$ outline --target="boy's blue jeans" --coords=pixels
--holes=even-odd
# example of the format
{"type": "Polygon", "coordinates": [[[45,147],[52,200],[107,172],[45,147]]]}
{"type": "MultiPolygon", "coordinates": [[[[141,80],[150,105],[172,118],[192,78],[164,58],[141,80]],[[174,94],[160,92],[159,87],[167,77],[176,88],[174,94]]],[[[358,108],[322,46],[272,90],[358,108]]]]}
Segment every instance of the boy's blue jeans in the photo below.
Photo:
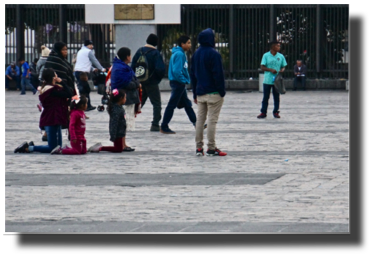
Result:
{"type": "Polygon", "coordinates": [[[29,147],[29,151],[33,152],[34,151],[44,153],[49,153],[58,145],[62,146],[62,138],[61,125],[57,125],[53,126],[45,126],[45,130],[47,134],[48,144],[48,145],[29,147]]]}
{"type": "Polygon", "coordinates": [[[171,120],[174,113],[174,109],[179,105],[177,104],[183,105],[188,117],[191,122],[191,123],[195,124],[196,122],[196,115],[193,110],[191,101],[188,99],[187,92],[185,88],[185,85],[175,81],[170,81],[170,85],[172,90],[171,92],[171,96],[165,110],[162,123],[161,122],[161,127],[164,128],[168,128],[168,125],[171,120]]]}
{"type": "Polygon", "coordinates": [[[262,113],[266,114],[267,112],[268,104],[270,96],[271,88],[272,90],[274,101],[274,108],[273,113],[277,113],[279,109],[280,97],[280,95],[276,90],[274,86],[275,85],[263,84],[263,96],[261,112],[262,113]]]}
{"type": "Polygon", "coordinates": [[[21,81],[21,85],[22,91],[21,89],[21,94],[25,94],[25,90],[26,86],[30,86],[31,87],[33,92],[37,91],[36,90],[36,88],[32,85],[30,81],[30,76],[29,78],[23,77],[22,77],[21,81]]]}

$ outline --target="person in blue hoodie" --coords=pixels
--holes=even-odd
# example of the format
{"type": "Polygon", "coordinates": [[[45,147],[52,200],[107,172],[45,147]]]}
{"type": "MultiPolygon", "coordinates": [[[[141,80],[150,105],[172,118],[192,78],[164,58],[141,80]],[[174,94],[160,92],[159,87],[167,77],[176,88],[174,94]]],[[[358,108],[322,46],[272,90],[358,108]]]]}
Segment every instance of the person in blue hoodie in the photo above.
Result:
{"type": "Polygon", "coordinates": [[[225,94],[226,94],[224,76],[221,55],[214,49],[215,45],[215,37],[213,29],[209,28],[202,31],[198,36],[199,47],[191,58],[191,79],[194,101],[198,106],[196,129],[196,155],[200,156],[204,156],[203,145],[203,133],[205,120],[208,119],[208,129],[207,133],[208,143],[208,149],[205,155],[212,156],[226,156],[227,154],[216,147],[215,136],[216,130],[216,126],[223,103],[225,94]]]}
{"type": "MultiPolygon", "coordinates": [[[[126,115],[125,117],[127,125],[127,130],[132,132],[135,128],[135,117],[138,112],[138,107],[140,103],[139,92],[141,85],[137,79],[134,72],[130,66],[128,65],[131,61],[131,51],[128,47],[123,47],[118,50],[117,55],[113,60],[113,64],[111,72],[111,85],[112,89],[124,90],[126,94],[126,101],[123,107],[125,111],[126,115]]],[[[124,136],[123,151],[134,151],[135,149],[128,146],[127,147],[124,136]]]]}
{"type": "Polygon", "coordinates": [[[181,36],[177,42],[177,46],[172,49],[172,53],[169,64],[169,70],[168,75],[170,82],[171,89],[172,89],[170,98],[165,110],[161,127],[160,132],[166,134],[175,134],[175,132],[170,129],[168,125],[171,120],[174,113],[174,109],[179,105],[184,107],[190,121],[195,127],[196,123],[196,115],[193,110],[191,101],[188,99],[187,92],[185,88],[186,84],[190,84],[190,78],[188,70],[188,62],[186,58],[185,52],[191,49],[191,39],[187,36],[181,36]]]}

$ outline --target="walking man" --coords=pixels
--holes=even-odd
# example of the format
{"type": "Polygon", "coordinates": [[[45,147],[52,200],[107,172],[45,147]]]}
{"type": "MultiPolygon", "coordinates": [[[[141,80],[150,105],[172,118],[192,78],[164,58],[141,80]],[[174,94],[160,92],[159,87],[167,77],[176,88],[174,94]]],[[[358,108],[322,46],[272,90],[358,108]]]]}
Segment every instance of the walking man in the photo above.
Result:
{"type": "Polygon", "coordinates": [[[160,53],[156,47],[158,44],[158,36],[154,34],[150,34],[146,41],[147,44],[139,49],[135,54],[132,61],[132,66],[133,71],[137,74],[136,69],[136,63],[143,53],[147,60],[148,64],[148,68],[149,76],[146,81],[141,81],[142,87],[142,96],[141,109],[146,102],[147,98],[149,98],[151,103],[153,106],[153,119],[150,131],[155,132],[159,132],[160,128],[159,123],[161,119],[161,96],[159,88],[159,84],[164,76],[165,74],[165,65],[162,57],[160,53]]]}
{"type": "Polygon", "coordinates": [[[262,103],[261,114],[256,117],[260,119],[266,118],[267,114],[268,103],[270,95],[271,89],[273,94],[274,100],[274,107],[273,114],[274,118],[280,118],[279,114],[279,110],[280,94],[276,90],[274,86],[275,77],[277,76],[279,72],[284,72],[285,67],[287,63],[283,55],[279,53],[280,49],[280,44],[277,40],[270,43],[270,51],[264,54],[262,58],[261,65],[261,70],[265,72],[264,74],[263,89],[263,98],[262,103]]]}
{"type": "Polygon", "coordinates": [[[215,43],[215,37],[212,29],[208,28],[200,33],[198,36],[199,47],[192,57],[191,62],[191,79],[194,102],[198,105],[198,109],[196,127],[196,155],[200,156],[204,156],[203,145],[204,145],[203,136],[205,120],[208,119],[208,128],[207,132],[208,144],[208,149],[205,155],[212,156],[226,156],[227,154],[216,147],[215,137],[216,131],[216,126],[224,100],[225,93],[226,93],[221,55],[214,49],[215,43]]]}
{"type": "Polygon", "coordinates": [[[32,88],[33,94],[34,95],[37,91],[37,90],[31,83],[31,73],[30,68],[28,62],[26,62],[24,58],[20,58],[19,61],[20,65],[22,65],[22,69],[21,90],[21,95],[25,95],[25,90],[26,86],[30,86],[32,88]]]}
{"type": "MultiPolygon", "coordinates": [[[[104,72],[106,71],[106,69],[102,67],[98,60],[96,58],[93,52],[93,42],[89,40],[85,40],[84,46],[79,50],[77,54],[75,67],[74,70],[74,74],[77,81],[78,86],[79,90],[84,85],[81,85],[80,74],[84,71],[88,76],[91,71],[93,65],[98,69],[104,72]]],[[[93,106],[92,107],[90,99],[89,94],[86,94],[88,101],[88,106],[87,111],[93,110],[97,108],[93,106]]]]}
{"type": "Polygon", "coordinates": [[[186,58],[185,52],[191,49],[191,39],[187,36],[181,36],[177,42],[177,46],[172,49],[172,55],[170,59],[169,66],[169,72],[168,76],[170,81],[170,85],[172,90],[170,98],[165,110],[162,123],[160,132],[166,134],[175,134],[175,132],[170,129],[168,125],[171,120],[174,113],[174,110],[178,105],[183,106],[191,123],[195,126],[196,124],[196,115],[193,110],[191,101],[188,99],[187,92],[185,86],[190,83],[190,77],[188,71],[188,62],[186,58]]]}

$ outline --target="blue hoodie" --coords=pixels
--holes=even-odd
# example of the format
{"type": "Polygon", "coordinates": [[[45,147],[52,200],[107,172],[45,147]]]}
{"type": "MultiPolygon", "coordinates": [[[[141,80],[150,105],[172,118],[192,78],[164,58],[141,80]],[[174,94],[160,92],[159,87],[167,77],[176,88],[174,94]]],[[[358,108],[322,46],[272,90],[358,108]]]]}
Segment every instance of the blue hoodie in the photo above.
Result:
{"type": "Polygon", "coordinates": [[[131,67],[124,62],[122,61],[116,56],[113,61],[113,64],[111,74],[111,85],[112,89],[125,89],[132,80],[134,75],[135,75],[134,72],[131,67]]]}
{"type": "Polygon", "coordinates": [[[174,47],[172,50],[172,55],[170,59],[168,76],[170,81],[176,81],[183,84],[189,84],[190,82],[190,77],[188,71],[188,64],[184,50],[180,47],[174,47]]]}
{"type": "Polygon", "coordinates": [[[221,55],[214,49],[215,43],[213,30],[209,28],[200,33],[198,36],[198,42],[200,43],[200,47],[197,50],[192,57],[191,62],[191,78],[193,94],[193,98],[196,99],[198,95],[203,95],[218,92],[222,98],[225,96],[225,85],[223,69],[221,55]]]}

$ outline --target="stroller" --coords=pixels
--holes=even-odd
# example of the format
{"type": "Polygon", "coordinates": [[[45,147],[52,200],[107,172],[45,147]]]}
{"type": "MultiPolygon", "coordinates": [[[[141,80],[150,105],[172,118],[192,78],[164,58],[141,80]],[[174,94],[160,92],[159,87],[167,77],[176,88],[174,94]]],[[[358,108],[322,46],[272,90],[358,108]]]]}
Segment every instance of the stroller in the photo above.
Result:
{"type": "Polygon", "coordinates": [[[105,109],[105,105],[107,105],[109,100],[109,95],[107,91],[108,86],[107,83],[108,82],[110,87],[110,69],[106,69],[108,70],[105,72],[95,72],[94,75],[93,79],[94,85],[96,85],[98,87],[97,92],[98,94],[103,95],[101,99],[101,105],[98,105],[97,109],[99,112],[103,112],[105,109]]]}

